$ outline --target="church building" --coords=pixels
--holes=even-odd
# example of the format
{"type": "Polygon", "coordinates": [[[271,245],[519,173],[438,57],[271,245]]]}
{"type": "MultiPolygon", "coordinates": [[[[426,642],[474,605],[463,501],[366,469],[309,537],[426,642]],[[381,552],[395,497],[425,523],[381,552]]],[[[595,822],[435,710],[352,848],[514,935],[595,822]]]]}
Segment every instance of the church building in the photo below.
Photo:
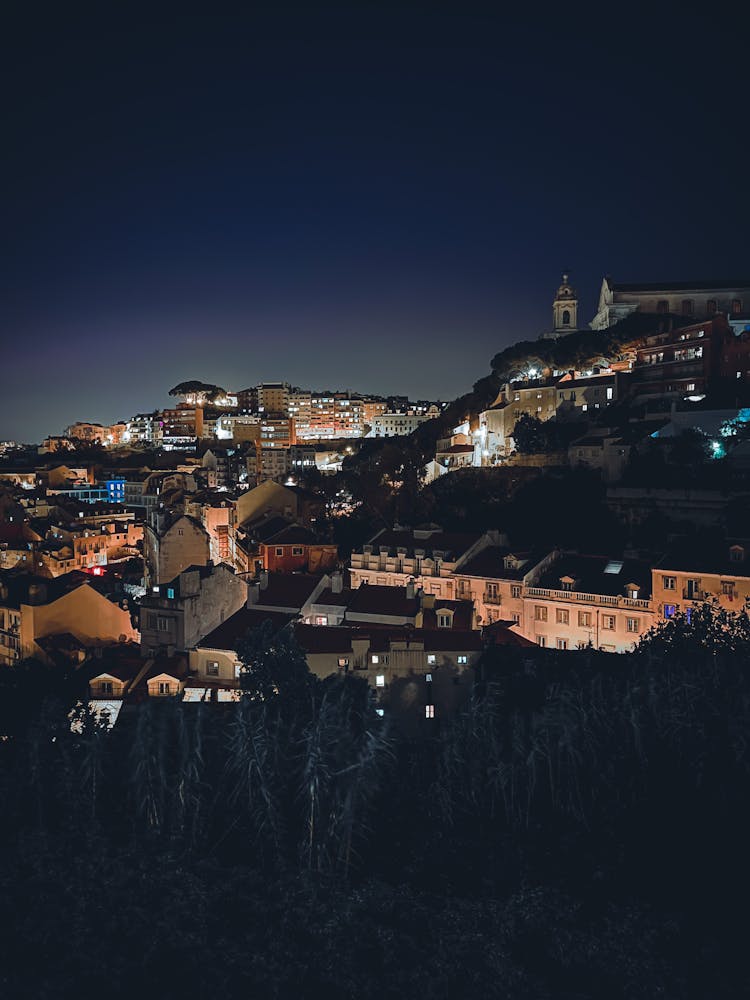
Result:
{"type": "Polygon", "coordinates": [[[569,273],[562,273],[562,282],[557,291],[553,304],[553,329],[542,334],[542,339],[555,339],[577,331],[578,327],[577,322],[578,298],[575,289],[570,285],[569,273]]]}

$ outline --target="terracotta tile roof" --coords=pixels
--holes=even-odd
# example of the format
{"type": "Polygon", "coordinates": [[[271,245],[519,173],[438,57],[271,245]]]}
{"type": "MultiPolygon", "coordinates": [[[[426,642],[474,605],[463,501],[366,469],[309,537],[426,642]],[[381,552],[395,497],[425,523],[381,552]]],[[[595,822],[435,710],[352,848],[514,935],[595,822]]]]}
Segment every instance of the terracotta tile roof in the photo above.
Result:
{"type": "Polygon", "coordinates": [[[303,624],[296,624],[294,632],[296,640],[306,653],[339,653],[343,655],[352,652],[352,639],[356,634],[353,629],[339,626],[318,626],[303,624]]]}
{"type": "Polygon", "coordinates": [[[419,600],[416,596],[411,598],[407,597],[407,588],[371,584],[367,583],[352,591],[347,611],[359,614],[367,614],[414,617],[419,610],[419,600]]]}
{"type": "Polygon", "coordinates": [[[338,607],[345,607],[349,605],[352,595],[355,592],[350,588],[343,588],[340,592],[336,593],[331,588],[327,588],[315,599],[315,605],[338,607]]]}
{"type": "Polygon", "coordinates": [[[291,621],[294,616],[278,612],[261,610],[246,607],[239,610],[215,629],[200,640],[196,645],[200,648],[205,648],[221,650],[234,650],[238,640],[243,638],[249,630],[256,628],[266,621],[270,622],[275,631],[279,631],[291,621]]]}
{"type": "Polygon", "coordinates": [[[308,574],[295,574],[269,573],[266,587],[259,590],[258,605],[262,607],[293,608],[301,609],[308,600],[321,580],[321,576],[308,574]]]}

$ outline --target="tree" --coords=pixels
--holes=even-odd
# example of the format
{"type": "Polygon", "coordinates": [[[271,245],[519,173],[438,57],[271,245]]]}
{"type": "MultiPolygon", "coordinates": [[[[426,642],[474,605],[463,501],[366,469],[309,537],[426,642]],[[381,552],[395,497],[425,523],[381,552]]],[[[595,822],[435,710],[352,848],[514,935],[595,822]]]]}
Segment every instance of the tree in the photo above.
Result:
{"type": "Polygon", "coordinates": [[[309,693],[315,681],[309,671],[304,653],[288,627],[276,632],[271,622],[265,621],[257,628],[249,630],[244,639],[238,642],[237,651],[243,666],[240,679],[242,689],[253,699],[268,701],[277,696],[286,701],[299,699],[309,693]]]}
{"type": "Polygon", "coordinates": [[[530,455],[543,453],[549,450],[550,436],[544,422],[534,415],[523,413],[517,421],[512,434],[516,449],[519,454],[530,455]]]}

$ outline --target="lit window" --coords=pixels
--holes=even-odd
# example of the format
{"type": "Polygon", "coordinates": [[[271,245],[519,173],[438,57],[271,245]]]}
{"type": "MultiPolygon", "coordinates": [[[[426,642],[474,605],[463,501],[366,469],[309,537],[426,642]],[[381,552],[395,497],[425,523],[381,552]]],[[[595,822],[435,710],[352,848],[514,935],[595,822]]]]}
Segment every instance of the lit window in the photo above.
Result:
{"type": "Polygon", "coordinates": [[[468,659],[467,655],[462,655],[457,656],[457,661],[459,665],[464,665],[468,664],[468,659]]]}
{"type": "Polygon", "coordinates": [[[379,656],[377,655],[372,655],[371,660],[372,664],[379,664],[380,660],[379,656]]]}
{"type": "Polygon", "coordinates": [[[721,586],[723,595],[733,597],[734,595],[735,585],[734,581],[722,581],[721,586]]]}
{"type": "Polygon", "coordinates": [[[346,657],[338,657],[338,666],[341,668],[347,668],[349,665],[349,659],[346,657]]]}
{"type": "Polygon", "coordinates": [[[672,604],[665,604],[664,607],[663,614],[665,619],[673,618],[676,612],[676,605],[672,604]]]}
{"type": "Polygon", "coordinates": [[[602,628],[605,630],[615,630],[616,624],[616,617],[612,615],[602,615],[602,628]]]}
{"type": "Polygon", "coordinates": [[[452,623],[451,620],[452,616],[449,614],[438,614],[438,627],[443,628],[450,628],[452,623]]]}
{"type": "Polygon", "coordinates": [[[433,719],[435,716],[435,709],[434,705],[430,704],[425,706],[425,719],[433,719]]]}
{"type": "Polygon", "coordinates": [[[511,585],[511,598],[521,598],[522,589],[520,585],[511,585]]]}
{"type": "Polygon", "coordinates": [[[640,620],[637,618],[630,618],[629,616],[626,620],[626,627],[628,632],[633,633],[638,633],[640,630],[640,620]]]}
{"type": "Polygon", "coordinates": [[[382,708],[377,708],[376,710],[376,714],[381,717],[385,716],[384,715],[384,709],[382,708]]]}
{"type": "Polygon", "coordinates": [[[428,672],[425,676],[425,679],[427,683],[431,683],[432,681],[432,674],[428,672]]]}
{"type": "Polygon", "coordinates": [[[318,626],[324,626],[328,624],[328,617],[324,615],[320,615],[315,617],[315,624],[318,626]]]}
{"type": "Polygon", "coordinates": [[[545,647],[546,645],[546,637],[538,635],[537,634],[536,639],[537,644],[541,647],[545,647]]]}
{"type": "Polygon", "coordinates": [[[427,661],[428,665],[435,665],[436,663],[436,658],[435,654],[428,654],[427,657],[427,661]]]}
{"type": "Polygon", "coordinates": [[[606,392],[606,397],[609,401],[613,399],[613,394],[614,392],[613,387],[607,387],[606,392]]]}
{"type": "Polygon", "coordinates": [[[218,661],[207,661],[206,668],[206,672],[208,676],[219,676],[219,665],[218,661]]]}
{"type": "Polygon", "coordinates": [[[376,677],[376,686],[381,688],[385,686],[385,675],[379,673],[376,677]]]}
{"type": "Polygon", "coordinates": [[[578,625],[581,627],[590,627],[592,620],[591,613],[584,611],[579,611],[578,616],[578,625]]]}
{"type": "Polygon", "coordinates": [[[557,609],[556,614],[556,623],[565,625],[569,624],[569,611],[566,609],[557,609]]]}
{"type": "Polygon", "coordinates": [[[175,592],[174,588],[167,588],[167,598],[170,599],[174,599],[175,597],[175,592]]]}

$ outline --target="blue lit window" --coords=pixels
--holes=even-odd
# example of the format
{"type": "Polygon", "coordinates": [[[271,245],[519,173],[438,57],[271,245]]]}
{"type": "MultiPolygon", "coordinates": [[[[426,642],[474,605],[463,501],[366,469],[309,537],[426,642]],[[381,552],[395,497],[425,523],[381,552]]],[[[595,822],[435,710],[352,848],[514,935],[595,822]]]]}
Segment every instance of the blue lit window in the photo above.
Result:
{"type": "Polygon", "coordinates": [[[175,592],[174,588],[167,588],[167,595],[168,599],[174,599],[175,597],[175,592]]]}
{"type": "Polygon", "coordinates": [[[667,619],[674,617],[676,610],[676,606],[673,604],[664,604],[664,618],[667,619]]]}
{"type": "Polygon", "coordinates": [[[689,607],[685,609],[685,615],[687,623],[690,624],[691,622],[693,610],[691,607],[689,607]]]}

